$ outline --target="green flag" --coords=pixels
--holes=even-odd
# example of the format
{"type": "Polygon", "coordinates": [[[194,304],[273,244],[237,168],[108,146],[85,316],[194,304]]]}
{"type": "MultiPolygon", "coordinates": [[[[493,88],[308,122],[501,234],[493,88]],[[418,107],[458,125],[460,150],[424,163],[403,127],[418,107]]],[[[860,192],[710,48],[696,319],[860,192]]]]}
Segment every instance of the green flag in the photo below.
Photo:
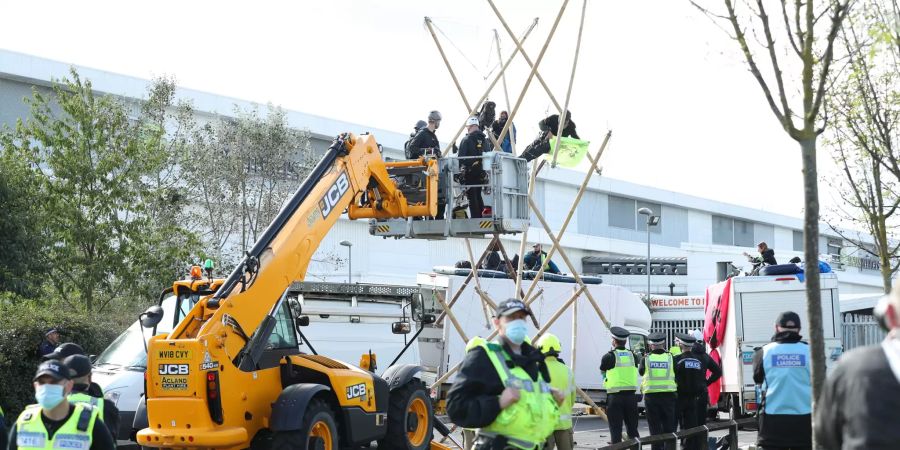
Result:
{"type": "MultiPolygon", "coordinates": [[[[583,160],[588,151],[589,141],[582,140],[564,137],[561,140],[558,151],[557,164],[562,167],[571,168],[577,167],[579,163],[583,160]]],[[[556,146],[556,137],[549,139],[551,152],[544,157],[548,161],[553,161],[553,151],[556,146]]]]}

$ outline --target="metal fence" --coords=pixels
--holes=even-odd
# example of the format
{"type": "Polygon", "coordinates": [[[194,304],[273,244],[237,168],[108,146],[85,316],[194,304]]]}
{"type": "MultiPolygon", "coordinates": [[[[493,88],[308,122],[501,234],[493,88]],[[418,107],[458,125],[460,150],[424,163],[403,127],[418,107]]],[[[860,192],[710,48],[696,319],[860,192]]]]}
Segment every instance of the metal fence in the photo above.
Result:
{"type": "Polygon", "coordinates": [[[684,333],[690,330],[698,329],[702,331],[704,324],[704,319],[696,319],[694,320],[653,320],[650,332],[661,332],[667,336],[667,347],[674,345],[674,337],[675,333],[684,333]]]}
{"type": "Polygon", "coordinates": [[[880,328],[874,317],[870,315],[843,314],[842,343],[845,351],[858,347],[880,343],[886,337],[886,332],[880,328]]]}

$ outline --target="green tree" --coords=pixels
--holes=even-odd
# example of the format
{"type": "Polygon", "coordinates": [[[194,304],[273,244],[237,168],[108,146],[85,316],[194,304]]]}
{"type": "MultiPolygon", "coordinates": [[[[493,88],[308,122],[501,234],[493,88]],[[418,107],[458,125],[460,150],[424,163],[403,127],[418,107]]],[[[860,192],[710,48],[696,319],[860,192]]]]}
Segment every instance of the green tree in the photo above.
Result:
{"type": "MultiPolygon", "coordinates": [[[[3,250],[3,256],[0,260],[0,292],[6,291],[20,296],[29,297],[37,295],[43,282],[43,274],[47,262],[44,256],[44,248],[47,242],[42,228],[44,223],[43,212],[40,206],[43,202],[42,192],[35,176],[33,167],[26,161],[16,158],[12,152],[0,151],[0,212],[0,246],[3,250]]],[[[7,148],[11,143],[0,141],[0,147],[7,148]]]]}
{"type": "Polygon", "coordinates": [[[189,242],[189,236],[172,220],[166,219],[161,199],[172,199],[172,195],[155,181],[170,159],[165,153],[165,119],[172,97],[151,88],[149,106],[130,105],[113,96],[94,94],[90,80],[83,80],[73,68],[68,78],[54,82],[52,96],[46,96],[36,89],[26,101],[30,106],[30,117],[18,121],[15,129],[4,138],[7,155],[29,163],[43,194],[44,226],[49,244],[44,249],[50,263],[48,272],[49,286],[56,295],[72,306],[81,306],[88,311],[101,312],[116,299],[124,300],[147,295],[146,282],[148,278],[166,278],[169,283],[176,271],[164,272],[193,249],[178,249],[176,244],[189,242]]]}
{"type": "Polygon", "coordinates": [[[724,0],[725,12],[715,13],[691,0],[694,5],[712,17],[724,21],[725,27],[741,52],[750,72],[760,87],[766,101],[779,125],[800,147],[804,184],[804,244],[809,342],[811,353],[813,408],[825,378],[825,358],[819,269],[819,201],[816,159],[818,138],[825,130],[825,121],[822,112],[834,59],[835,41],[850,8],[851,0],[803,0],[774,2],[765,0],[750,0],[740,3],[733,0],[724,0]],[[785,70],[796,73],[793,77],[785,75],[785,70]],[[774,18],[768,14],[774,10],[774,18]]]}
{"type": "Polygon", "coordinates": [[[834,85],[826,105],[833,119],[825,141],[833,150],[834,158],[844,176],[828,182],[843,199],[833,212],[829,221],[835,231],[862,252],[879,260],[884,291],[889,293],[893,276],[900,266],[897,254],[900,244],[897,233],[900,198],[900,85],[900,19],[896,14],[900,12],[896,1],[868,0],[859,2],[845,24],[838,41],[848,56],[848,66],[834,77],[834,85]],[[855,230],[863,230],[873,238],[874,246],[870,245],[855,230]]]}
{"type": "Polygon", "coordinates": [[[312,169],[315,162],[307,131],[289,128],[284,110],[270,105],[263,116],[255,108],[248,111],[235,109],[234,117],[223,117],[198,129],[194,134],[189,158],[185,159],[183,166],[185,178],[196,201],[191,220],[202,235],[207,251],[226,267],[234,264],[253,244],[279,211],[283,203],[295,190],[312,169]]]}

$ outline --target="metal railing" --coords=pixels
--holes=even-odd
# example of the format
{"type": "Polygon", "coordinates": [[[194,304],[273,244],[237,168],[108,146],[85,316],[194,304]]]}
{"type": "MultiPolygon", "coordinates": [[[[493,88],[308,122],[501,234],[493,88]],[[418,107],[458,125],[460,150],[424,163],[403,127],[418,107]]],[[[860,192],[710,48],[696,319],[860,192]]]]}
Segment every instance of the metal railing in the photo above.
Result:
{"type": "Polygon", "coordinates": [[[886,332],[882,329],[873,316],[869,315],[843,314],[842,338],[842,342],[845,352],[857,347],[878,344],[885,338],[886,332]]]}
{"type": "Polygon", "coordinates": [[[701,435],[705,438],[709,436],[709,432],[728,430],[727,440],[729,449],[738,449],[738,429],[743,426],[750,425],[756,425],[757,421],[756,417],[751,417],[734,421],[732,420],[699,426],[674,433],[666,433],[626,440],[618,443],[594,449],[599,450],[639,450],[644,446],[654,444],[669,443],[676,444],[679,439],[694,437],[701,435]]]}

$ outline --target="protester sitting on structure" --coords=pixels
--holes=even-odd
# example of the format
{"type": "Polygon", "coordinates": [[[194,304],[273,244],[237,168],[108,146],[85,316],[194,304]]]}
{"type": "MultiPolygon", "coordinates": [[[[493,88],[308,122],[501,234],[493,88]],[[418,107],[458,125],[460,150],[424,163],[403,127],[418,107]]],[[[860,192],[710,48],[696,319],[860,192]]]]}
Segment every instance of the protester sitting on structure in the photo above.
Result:
{"type": "MultiPolygon", "coordinates": [[[[540,130],[551,133],[551,135],[555,136],[559,129],[559,114],[554,114],[543,119],[539,123],[540,130]]],[[[563,137],[568,137],[578,139],[580,139],[576,131],[576,126],[572,119],[571,111],[567,111],[565,125],[562,130],[561,135],[563,137]]]]}
{"type": "Polygon", "coordinates": [[[749,261],[754,264],[776,265],[778,264],[774,256],[774,250],[768,247],[767,242],[761,242],[757,245],[757,249],[760,254],[760,257],[755,257],[745,252],[742,254],[747,257],[748,257],[749,261]]]}
{"type": "Polygon", "coordinates": [[[489,247],[487,255],[483,261],[481,268],[485,270],[498,271],[505,271],[506,267],[502,258],[499,251],[499,244],[495,243],[489,247]]]}
{"type": "MultiPolygon", "coordinates": [[[[511,124],[507,133],[503,140],[499,144],[503,152],[508,153],[513,153],[512,143],[515,139],[516,135],[516,129],[514,124],[511,124]]],[[[495,139],[499,139],[502,131],[508,120],[508,115],[507,111],[502,111],[499,115],[499,120],[494,121],[491,128],[495,139]]]]}
{"type": "Polygon", "coordinates": [[[542,251],[542,247],[540,243],[533,246],[533,251],[525,254],[523,263],[525,268],[528,270],[539,271],[542,266],[544,266],[544,273],[560,274],[561,272],[555,263],[551,260],[547,258],[547,253],[542,251]]]}

